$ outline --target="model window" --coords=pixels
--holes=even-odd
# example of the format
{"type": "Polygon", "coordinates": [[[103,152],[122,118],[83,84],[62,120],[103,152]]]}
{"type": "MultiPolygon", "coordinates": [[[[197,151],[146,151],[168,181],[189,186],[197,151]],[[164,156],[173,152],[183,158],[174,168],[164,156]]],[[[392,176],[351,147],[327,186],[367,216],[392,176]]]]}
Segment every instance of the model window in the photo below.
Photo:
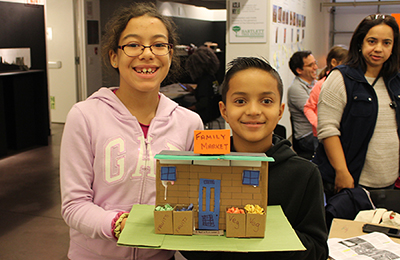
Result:
{"type": "Polygon", "coordinates": [[[161,180],[168,181],[176,181],[176,167],[161,167],[161,180]]]}
{"type": "Polygon", "coordinates": [[[259,179],[260,173],[259,171],[245,170],[243,172],[242,184],[245,185],[259,186],[259,179]]]}

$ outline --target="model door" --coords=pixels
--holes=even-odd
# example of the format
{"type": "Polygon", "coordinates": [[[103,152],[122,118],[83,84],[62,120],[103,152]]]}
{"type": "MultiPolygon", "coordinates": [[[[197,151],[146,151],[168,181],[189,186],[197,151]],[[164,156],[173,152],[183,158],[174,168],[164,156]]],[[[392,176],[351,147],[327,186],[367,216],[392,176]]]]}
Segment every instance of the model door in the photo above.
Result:
{"type": "Polygon", "coordinates": [[[219,222],[220,200],[220,180],[204,179],[200,179],[199,190],[199,218],[198,216],[199,224],[199,230],[219,230],[219,222]]]}

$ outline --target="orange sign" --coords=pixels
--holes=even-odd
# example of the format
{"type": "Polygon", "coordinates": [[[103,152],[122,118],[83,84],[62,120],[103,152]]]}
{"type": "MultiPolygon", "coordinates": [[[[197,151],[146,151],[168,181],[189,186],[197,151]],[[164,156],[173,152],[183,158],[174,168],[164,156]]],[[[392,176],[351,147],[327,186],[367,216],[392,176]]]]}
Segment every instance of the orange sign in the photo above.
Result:
{"type": "Polygon", "coordinates": [[[399,26],[400,26],[400,14],[398,13],[394,13],[392,14],[391,14],[396,20],[399,26]]]}
{"type": "Polygon", "coordinates": [[[230,153],[230,129],[224,129],[220,130],[194,130],[194,153],[200,154],[215,155],[227,154],[230,153]]]}

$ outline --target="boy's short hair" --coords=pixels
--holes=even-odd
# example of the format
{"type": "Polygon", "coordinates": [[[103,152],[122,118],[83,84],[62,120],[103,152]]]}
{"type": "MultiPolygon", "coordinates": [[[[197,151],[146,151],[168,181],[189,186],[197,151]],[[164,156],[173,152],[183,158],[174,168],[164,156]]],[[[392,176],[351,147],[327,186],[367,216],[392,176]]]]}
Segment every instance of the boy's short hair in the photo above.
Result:
{"type": "Polygon", "coordinates": [[[289,61],[289,67],[293,73],[297,76],[300,75],[297,73],[297,69],[303,69],[304,65],[304,63],[303,59],[308,57],[308,56],[312,54],[312,52],[310,51],[296,51],[291,57],[289,61]]]}
{"type": "Polygon", "coordinates": [[[282,80],[279,74],[269,63],[265,58],[261,59],[257,57],[239,57],[228,63],[228,68],[221,86],[222,90],[222,101],[226,104],[226,96],[229,89],[229,83],[232,77],[238,72],[251,68],[259,69],[263,70],[267,72],[276,79],[277,83],[278,91],[280,95],[280,102],[282,102],[283,92],[283,85],[282,80]]]}

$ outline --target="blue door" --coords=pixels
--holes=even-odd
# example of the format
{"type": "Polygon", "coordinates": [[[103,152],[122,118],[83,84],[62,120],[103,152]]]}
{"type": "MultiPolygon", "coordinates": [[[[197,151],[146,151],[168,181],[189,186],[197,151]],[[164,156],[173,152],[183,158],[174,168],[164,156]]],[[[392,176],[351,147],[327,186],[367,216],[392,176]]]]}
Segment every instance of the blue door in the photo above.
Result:
{"type": "Polygon", "coordinates": [[[204,179],[200,179],[199,190],[199,217],[198,215],[199,229],[202,230],[219,230],[219,222],[220,200],[220,180],[204,179]]]}

